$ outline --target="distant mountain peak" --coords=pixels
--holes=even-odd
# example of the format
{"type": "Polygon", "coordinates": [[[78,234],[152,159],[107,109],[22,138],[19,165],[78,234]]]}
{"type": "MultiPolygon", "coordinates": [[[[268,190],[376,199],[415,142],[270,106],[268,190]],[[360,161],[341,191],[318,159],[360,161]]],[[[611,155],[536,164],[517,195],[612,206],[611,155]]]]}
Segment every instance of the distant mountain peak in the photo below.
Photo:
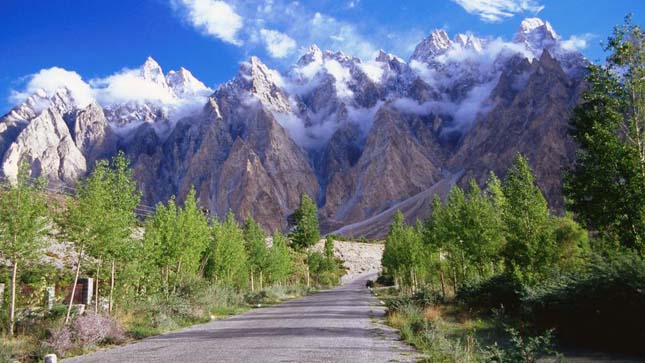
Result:
{"type": "Polygon", "coordinates": [[[557,41],[558,36],[550,23],[539,18],[526,18],[521,23],[518,31],[515,36],[514,41],[517,43],[523,43],[533,50],[543,49],[552,45],[557,41]]]}
{"type": "Polygon", "coordinates": [[[322,62],[323,54],[320,48],[316,44],[312,44],[307,50],[300,58],[297,63],[298,66],[303,66],[311,63],[318,62],[322,62]]]}
{"type": "Polygon", "coordinates": [[[155,59],[149,56],[140,68],[140,73],[143,79],[150,81],[163,86],[167,86],[165,77],[162,69],[155,59]]]}
{"type": "Polygon", "coordinates": [[[411,58],[411,59],[421,61],[427,61],[447,51],[453,44],[445,30],[441,29],[434,29],[431,34],[420,42],[416,47],[411,58]]]}

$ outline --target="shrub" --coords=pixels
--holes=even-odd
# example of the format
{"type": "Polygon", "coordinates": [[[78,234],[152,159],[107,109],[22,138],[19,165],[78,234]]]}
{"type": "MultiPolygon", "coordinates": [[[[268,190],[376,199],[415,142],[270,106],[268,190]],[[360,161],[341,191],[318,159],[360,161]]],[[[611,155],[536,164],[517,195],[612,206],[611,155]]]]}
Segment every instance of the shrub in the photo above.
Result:
{"type": "Polygon", "coordinates": [[[78,343],[83,347],[96,345],[102,343],[119,343],[125,341],[125,332],[118,321],[106,315],[91,313],[86,313],[75,320],[72,325],[72,330],[78,343]]]}
{"type": "Polygon", "coordinates": [[[484,349],[482,353],[484,362],[497,363],[515,363],[519,362],[526,363],[536,363],[541,356],[550,355],[555,355],[560,358],[554,350],[553,330],[548,331],[542,335],[527,337],[522,337],[518,331],[509,327],[506,331],[510,334],[510,344],[505,346],[500,346],[495,344],[484,349]]]}
{"type": "Polygon", "coordinates": [[[376,281],[376,283],[382,286],[394,286],[394,280],[392,276],[386,275],[379,275],[379,276],[376,281]]]}
{"type": "Polygon", "coordinates": [[[456,297],[457,301],[472,309],[487,313],[495,309],[503,308],[506,312],[517,312],[520,308],[525,288],[519,281],[509,274],[500,274],[485,280],[472,283],[466,284],[460,289],[456,297]]]}
{"type": "Polygon", "coordinates": [[[645,339],[645,315],[642,311],[645,307],[645,262],[641,257],[631,254],[622,254],[606,260],[599,259],[590,264],[585,271],[571,273],[561,277],[548,285],[530,290],[524,300],[526,316],[539,328],[555,328],[559,338],[566,342],[608,349],[641,353],[645,352],[645,348],[642,343],[645,339]]]}
{"type": "Polygon", "coordinates": [[[55,353],[61,356],[65,356],[65,354],[75,348],[75,344],[73,340],[73,335],[71,329],[66,326],[63,325],[50,329],[50,336],[47,341],[47,345],[53,349],[55,353]]]}
{"type": "Polygon", "coordinates": [[[426,288],[424,288],[417,292],[413,295],[412,300],[419,306],[424,308],[429,306],[442,304],[446,302],[442,294],[433,290],[426,288]]]}

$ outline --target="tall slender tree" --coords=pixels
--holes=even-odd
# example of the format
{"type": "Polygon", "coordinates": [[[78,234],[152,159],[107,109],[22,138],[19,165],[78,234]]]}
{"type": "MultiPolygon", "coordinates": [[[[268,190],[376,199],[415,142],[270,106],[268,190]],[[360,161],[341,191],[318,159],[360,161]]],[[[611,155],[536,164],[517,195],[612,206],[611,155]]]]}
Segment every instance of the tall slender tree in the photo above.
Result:
{"type": "MultiPolygon", "coordinates": [[[[103,160],[97,161],[96,165],[90,176],[79,183],[76,196],[68,202],[66,209],[58,220],[61,230],[65,236],[75,243],[78,258],[72,292],[74,296],[84,254],[90,255],[97,263],[101,263],[107,257],[111,263],[111,274],[109,308],[111,312],[113,304],[113,293],[115,286],[116,262],[128,260],[132,250],[131,235],[137,219],[134,211],[140,200],[140,195],[129,169],[129,163],[124,154],[121,152],[110,161],[103,160]]],[[[69,322],[73,298],[69,302],[66,322],[69,322]]]]}
{"type": "Polygon", "coordinates": [[[273,242],[271,247],[269,250],[267,270],[269,277],[269,281],[272,283],[280,283],[285,282],[288,277],[293,271],[293,260],[288,246],[286,237],[278,231],[273,236],[273,242]]]}
{"type": "Polygon", "coordinates": [[[243,231],[246,250],[249,258],[249,266],[251,277],[251,286],[254,290],[255,281],[260,281],[255,279],[263,275],[268,259],[268,253],[269,253],[266,242],[266,235],[261,226],[250,216],[245,222],[243,231]]]}
{"type": "Polygon", "coordinates": [[[320,240],[320,234],[317,208],[315,202],[305,193],[301,194],[300,207],[294,212],[296,227],[292,235],[292,241],[295,247],[299,249],[303,249],[312,246],[320,240]]]}
{"type": "Polygon", "coordinates": [[[209,257],[206,269],[206,273],[207,277],[224,284],[239,287],[245,287],[247,283],[248,273],[248,257],[244,245],[244,238],[242,229],[239,227],[232,212],[229,211],[225,219],[220,223],[213,225],[212,232],[212,244],[210,248],[209,257]]]}
{"type": "Polygon", "coordinates": [[[506,197],[506,208],[504,212],[504,219],[506,230],[505,262],[508,271],[513,273],[523,281],[531,283],[539,280],[543,275],[557,260],[557,247],[553,233],[552,222],[545,198],[534,182],[534,177],[527,159],[519,153],[513,165],[509,169],[504,184],[504,193],[506,197]]]}
{"type": "Polygon", "coordinates": [[[11,264],[11,288],[9,304],[9,311],[8,332],[9,336],[14,336],[17,278],[20,264],[36,261],[43,254],[44,239],[48,222],[45,199],[41,192],[44,186],[44,180],[40,179],[34,181],[30,180],[28,174],[29,168],[27,164],[23,163],[20,168],[17,179],[14,183],[10,183],[5,191],[0,190],[0,257],[11,264]]]}

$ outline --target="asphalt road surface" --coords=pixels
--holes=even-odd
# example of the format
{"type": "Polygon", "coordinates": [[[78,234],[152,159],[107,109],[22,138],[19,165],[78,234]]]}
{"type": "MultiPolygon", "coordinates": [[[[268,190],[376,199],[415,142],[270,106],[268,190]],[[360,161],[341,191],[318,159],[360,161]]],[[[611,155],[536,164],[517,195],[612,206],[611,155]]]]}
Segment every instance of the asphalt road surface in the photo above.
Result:
{"type": "Polygon", "coordinates": [[[385,310],[365,287],[366,279],[376,277],[372,274],[363,276],[338,288],[319,292],[306,297],[285,302],[272,307],[256,309],[246,313],[142,340],[133,344],[65,360],[63,362],[172,362],[193,363],[208,362],[379,362],[414,362],[417,356],[414,350],[398,340],[396,332],[382,324],[382,320],[385,310]]]}

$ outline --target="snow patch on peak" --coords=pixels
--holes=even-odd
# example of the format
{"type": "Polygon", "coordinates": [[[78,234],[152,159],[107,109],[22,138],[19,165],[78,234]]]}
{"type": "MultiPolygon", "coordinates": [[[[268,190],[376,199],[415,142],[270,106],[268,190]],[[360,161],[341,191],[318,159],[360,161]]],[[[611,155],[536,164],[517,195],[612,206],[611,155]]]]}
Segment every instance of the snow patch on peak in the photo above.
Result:
{"type": "Polygon", "coordinates": [[[541,50],[554,44],[558,38],[557,34],[554,30],[550,23],[539,18],[527,18],[522,21],[519,29],[513,40],[517,43],[523,43],[533,50],[541,50]]]}
{"type": "Polygon", "coordinates": [[[191,96],[209,94],[213,91],[203,83],[193,76],[191,72],[182,67],[178,71],[170,70],[166,76],[166,79],[169,86],[175,93],[175,94],[181,98],[191,96]]]}
{"type": "Polygon", "coordinates": [[[139,68],[140,70],[141,77],[146,80],[153,82],[159,85],[167,87],[167,83],[163,72],[160,66],[153,58],[149,56],[141,67],[139,68]]]}
{"type": "Polygon", "coordinates": [[[298,66],[305,66],[311,63],[317,63],[322,62],[323,55],[321,50],[316,44],[312,44],[304,54],[300,58],[297,63],[298,66]]]}
{"type": "Polygon", "coordinates": [[[482,44],[482,40],[478,38],[471,34],[465,34],[459,33],[454,37],[453,43],[458,45],[466,49],[471,49],[477,52],[481,52],[483,48],[482,44]]]}
{"type": "Polygon", "coordinates": [[[418,44],[413,53],[411,59],[421,61],[426,61],[430,60],[436,56],[441,54],[448,50],[453,44],[445,30],[441,29],[434,29],[430,35],[418,44]]]}

